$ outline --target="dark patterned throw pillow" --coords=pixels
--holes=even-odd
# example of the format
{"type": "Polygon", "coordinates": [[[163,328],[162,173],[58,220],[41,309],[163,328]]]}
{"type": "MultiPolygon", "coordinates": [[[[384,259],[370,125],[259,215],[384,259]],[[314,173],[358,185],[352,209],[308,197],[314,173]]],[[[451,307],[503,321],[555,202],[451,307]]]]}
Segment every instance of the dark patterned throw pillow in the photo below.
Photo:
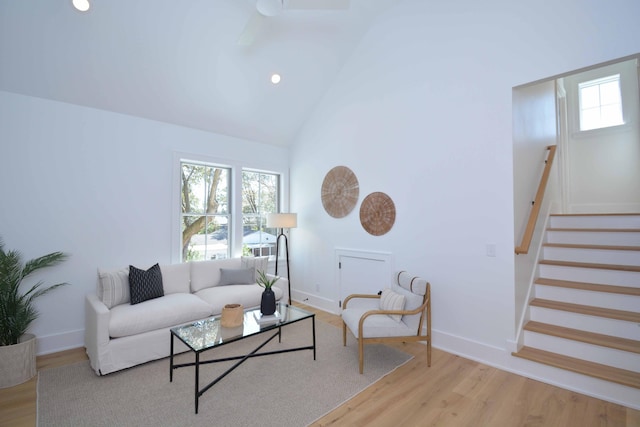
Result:
{"type": "Polygon", "coordinates": [[[129,271],[130,301],[132,305],[152,299],[160,297],[164,295],[161,270],[158,263],[146,270],[139,269],[133,266],[130,266],[129,271]]]}

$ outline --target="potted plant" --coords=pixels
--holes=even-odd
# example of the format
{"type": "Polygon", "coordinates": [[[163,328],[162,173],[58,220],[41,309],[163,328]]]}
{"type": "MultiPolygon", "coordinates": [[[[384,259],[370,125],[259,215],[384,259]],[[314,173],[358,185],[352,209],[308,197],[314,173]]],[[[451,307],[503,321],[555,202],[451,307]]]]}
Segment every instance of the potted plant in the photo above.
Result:
{"type": "Polygon", "coordinates": [[[0,238],[0,388],[8,387],[23,383],[33,377],[36,373],[35,336],[27,332],[32,322],[40,315],[33,304],[35,299],[67,283],[60,283],[45,287],[43,281],[38,281],[24,292],[20,291],[23,280],[38,270],[57,265],[66,259],[67,255],[61,252],[55,252],[24,262],[19,251],[5,251],[3,242],[0,238]]]}
{"type": "Polygon", "coordinates": [[[276,300],[274,292],[271,288],[279,279],[279,277],[275,276],[273,278],[269,278],[263,271],[257,270],[258,275],[257,279],[257,283],[265,289],[262,295],[260,310],[263,315],[271,315],[275,313],[276,309],[276,300]]]}

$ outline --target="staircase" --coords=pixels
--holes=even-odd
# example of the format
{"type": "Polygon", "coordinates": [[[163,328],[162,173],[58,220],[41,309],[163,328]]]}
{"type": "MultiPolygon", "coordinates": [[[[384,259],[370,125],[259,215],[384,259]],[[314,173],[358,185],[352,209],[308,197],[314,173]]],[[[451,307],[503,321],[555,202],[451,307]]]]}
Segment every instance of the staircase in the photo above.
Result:
{"type": "Polygon", "coordinates": [[[512,355],[581,374],[640,389],[640,214],[551,215],[542,250],[532,299],[529,304],[529,320],[524,327],[524,346],[512,355]]]}

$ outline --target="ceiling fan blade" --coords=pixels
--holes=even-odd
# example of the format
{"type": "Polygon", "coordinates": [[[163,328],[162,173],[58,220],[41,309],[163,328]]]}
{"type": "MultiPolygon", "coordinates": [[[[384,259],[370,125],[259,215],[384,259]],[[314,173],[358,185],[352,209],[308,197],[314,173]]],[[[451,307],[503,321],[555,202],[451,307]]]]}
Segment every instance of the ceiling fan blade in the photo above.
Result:
{"type": "Polygon", "coordinates": [[[250,46],[254,43],[257,36],[260,32],[266,18],[265,16],[256,11],[251,16],[240,35],[237,41],[238,45],[245,46],[250,46]]]}
{"type": "Polygon", "coordinates": [[[261,15],[265,16],[269,16],[267,17],[275,16],[281,13],[283,9],[283,4],[282,0],[257,0],[256,4],[256,8],[261,15]]]}
{"type": "Polygon", "coordinates": [[[348,9],[350,5],[350,0],[282,0],[284,9],[294,10],[335,10],[348,9]]]}
{"type": "Polygon", "coordinates": [[[267,18],[278,15],[284,10],[344,10],[349,8],[350,4],[350,0],[256,0],[256,9],[248,21],[238,39],[237,44],[243,46],[250,46],[254,44],[267,18]]]}

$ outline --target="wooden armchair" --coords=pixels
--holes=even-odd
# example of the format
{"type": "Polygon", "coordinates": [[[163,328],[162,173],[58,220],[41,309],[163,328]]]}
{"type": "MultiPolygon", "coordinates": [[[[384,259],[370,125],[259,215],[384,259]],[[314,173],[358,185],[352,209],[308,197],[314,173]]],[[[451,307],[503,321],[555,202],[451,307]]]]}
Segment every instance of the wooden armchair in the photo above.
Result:
{"type": "Polygon", "coordinates": [[[379,295],[359,294],[350,295],[344,300],[342,308],[343,343],[346,347],[347,339],[347,328],[351,331],[358,341],[359,351],[359,371],[363,374],[364,354],[364,345],[378,343],[407,342],[425,341],[427,346],[427,363],[431,366],[431,317],[430,284],[425,280],[418,277],[414,277],[402,271],[397,274],[395,282],[390,289],[384,290],[379,295]],[[404,296],[404,308],[396,309],[404,296]],[[422,330],[426,322],[426,333],[422,330]]]}

